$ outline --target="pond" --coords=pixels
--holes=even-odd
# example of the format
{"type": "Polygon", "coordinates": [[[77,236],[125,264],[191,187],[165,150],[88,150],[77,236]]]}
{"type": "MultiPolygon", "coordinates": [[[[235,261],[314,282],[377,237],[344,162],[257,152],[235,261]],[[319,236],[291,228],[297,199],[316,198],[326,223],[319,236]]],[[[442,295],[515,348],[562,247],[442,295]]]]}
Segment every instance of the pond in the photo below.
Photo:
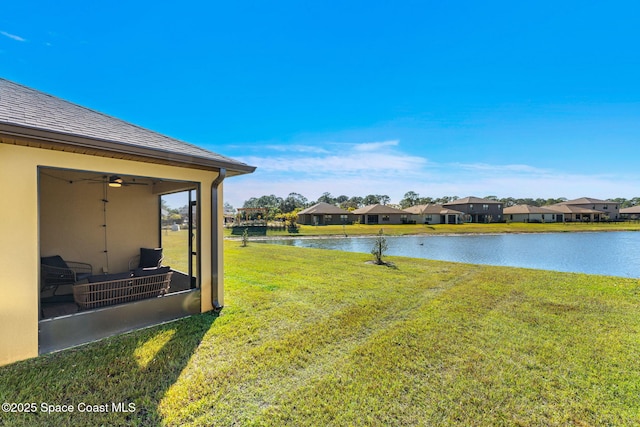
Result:
{"type": "MultiPolygon", "coordinates": [[[[389,247],[385,255],[393,255],[468,263],[531,268],[569,272],[640,278],[640,232],[594,232],[588,233],[491,234],[435,236],[431,235],[409,236],[385,236],[389,247]]],[[[266,243],[354,252],[370,253],[375,237],[343,237],[341,238],[314,238],[268,239],[266,243]]]]}

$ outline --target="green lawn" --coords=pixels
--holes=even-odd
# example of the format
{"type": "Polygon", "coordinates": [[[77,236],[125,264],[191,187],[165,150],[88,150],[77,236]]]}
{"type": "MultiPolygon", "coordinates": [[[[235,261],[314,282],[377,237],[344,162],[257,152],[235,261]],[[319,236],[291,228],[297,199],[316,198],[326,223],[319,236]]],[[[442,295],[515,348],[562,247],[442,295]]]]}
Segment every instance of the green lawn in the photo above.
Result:
{"type": "Polygon", "coordinates": [[[172,268],[186,273],[188,270],[188,230],[184,229],[177,231],[173,231],[166,229],[161,234],[163,253],[164,258],[162,263],[163,265],[172,267],[172,268]]]}
{"type": "Polygon", "coordinates": [[[0,414],[0,424],[23,426],[75,425],[324,426],[454,425],[469,426],[639,426],[640,414],[640,280],[440,262],[390,256],[397,268],[368,265],[369,255],[251,243],[243,249],[237,241],[226,241],[226,305],[219,315],[206,314],[0,368],[0,401],[63,404],[126,402],[135,404],[135,413],[0,414]]]}

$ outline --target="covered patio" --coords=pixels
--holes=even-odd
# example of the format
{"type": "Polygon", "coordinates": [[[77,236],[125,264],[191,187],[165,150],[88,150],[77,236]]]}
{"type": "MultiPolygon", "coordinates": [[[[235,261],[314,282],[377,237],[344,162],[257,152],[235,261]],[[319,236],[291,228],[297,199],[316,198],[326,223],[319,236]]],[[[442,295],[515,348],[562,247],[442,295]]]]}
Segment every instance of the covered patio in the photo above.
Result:
{"type": "Polygon", "coordinates": [[[222,260],[222,191],[225,177],[252,172],[255,168],[209,151],[65,101],[0,78],[0,178],[4,183],[1,196],[4,204],[14,208],[2,210],[2,223],[7,227],[0,243],[0,257],[6,267],[0,268],[0,297],[2,308],[0,327],[0,365],[92,341],[111,335],[222,307],[224,303],[222,260]],[[174,235],[162,229],[162,198],[181,193],[188,208],[188,228],[174,235]],[[90,306],[78,290],[87,283],[118,284],[118,292],[127,292],[127,298],[112,298],[90,306]],[[83,272],[73,272],[70,282],[52,285],[43,265],[52,259],[62,260],[68,267],[84,264],[83,272]],[[146,294],[134,291],[135,284],[150,281],[145,276],[162,277],[162,287],[146,294]],[[162,248],[162,259],[152,266],[141,265],[142,249],[155,250],[162,248]]]}
{"type": "MultiPolygon", "coordinates": [[[[74,281],[91,278],[102,281],[117,280],[119,276],[140,266],[140,248],[156,248],[162,266],[170,266],[172,272],[170,285],[165,294],[197,288],[198,253],[197,246],[199,240],[198,231],[197,198],[199,190],[198,182],[172,181],[159,178],[119,175],[106,175],[106,173],[39,167],[39,181],[41,276],[41,318],[48,318],[75,313],[86,307],[79,307],[74,298],[74,281]],[[161,210],[163,196],[170,194],[175,196],[183,193],[184,204],[190,206],[187,233],[178,233],[166,227],[161,229],[161,210]],[[61,270],[57,267],[49,268],[45,262],[62,262],[66,264],[77,263],[84,264],[80,277],[71,277],[74,271],[61,270]],[[55,277],[56,273],[70,276],[61,278],[55,277]],[[181,234],[180,239],[175,239],[174,234],[181,234]]],[[[119,298],[113,298],[100,305],[115,305],[119,298]]]]}

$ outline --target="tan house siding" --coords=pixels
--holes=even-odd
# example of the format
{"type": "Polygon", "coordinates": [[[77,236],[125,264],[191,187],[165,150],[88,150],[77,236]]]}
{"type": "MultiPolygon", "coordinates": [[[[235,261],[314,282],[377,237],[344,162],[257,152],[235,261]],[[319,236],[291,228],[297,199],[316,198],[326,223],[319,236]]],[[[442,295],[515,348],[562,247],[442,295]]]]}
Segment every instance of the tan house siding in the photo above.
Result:
{"type": "Polygon", "coordinates": [[[306,225],[333,225],[352,224],[355,219],[354,215],[348,211],[327,203],[320,202],[299,212],[297,219],[298,223],[306,225]]]}
{"type": "Polygon", "coordinates": [[[0,186],[0,198],[4,207],[0,211],[0,222],[4,227],[0,249],[0,365],[38,355],[39,255],[38,247],[33,243],[38,241],[37,170],[37,160],[31,155],[35,151],[0,143],[0,179],[5,185],[0,186]]]}
{"type": "Polygon", "coordinates": [[[399,224],[407,223],[411,215],[407,212],[387,206],[376,204],[357,209],[352,212],[356,217],[360,224],[374,225],[399,224]]]}
{"type": "Polygon", "coordinates": [[[537,213],[515,214],[508,214],[505,210],[504,216],[507,221],[514,222],[557,222],[557,214],[541,214],[537,213]]]}
{"type": "Polygon", "coordinates": [[[463,213],[452,209],[448,209],[439,204],[428,204],[426,205],[417,205],[404,209],[404,211],[410,214],[409,220],[418,224],[458,224],[462,222],[463,213]]]}
{"type": "Polygon", "coordinates": [[[546,207],[542,207],[527,205],[518,205],[514,206],[508,207],[503,210],[506,221],[511,222],[554,222],[563,221],[564,213],[552,210],[546,207]]]}
{"type": "Polygon", "coordinates": [[[600,221],[608,219],[611,220],[616,220],[620,219],[620,204],[614,201],[594,199],[592,198],[583,197],[578,199],[571,200],[559,203],[548,207],[552,209],[563,206],[578,209],[577,211],[569,213],[566,217],[567,220],[581,220],[600,221]],[[586,210],[583,212],[578,212],[579,208],[586,210]]]}
{"type": "Polygon", "coordinates": [[[640,205],[636,206],[634,206],[626,208],[620,209],[620,212],[621,216],[626,218],[633,219],[639,219],[640,217],[640,205]]]}
{"type": "Polygon", "coordinates": [[[489,222],[498,222],[503,220],[503,207],[502,203],[497,201],[470,196],[447,203],[443,204],[444,207],[463,212],[466,218],[465,221],[482,223],[489,222]]]}
{"type": "Polygon", "coordinates": [[[612,220],[616,220],[620,218],[619,208],[619,204],[615,202],[598,203],[576,204],[572,206],[577,206],[586,209],[591,209],[602,212],[603,216],[601,217],[601,221],[605,216],[612,220]]]}

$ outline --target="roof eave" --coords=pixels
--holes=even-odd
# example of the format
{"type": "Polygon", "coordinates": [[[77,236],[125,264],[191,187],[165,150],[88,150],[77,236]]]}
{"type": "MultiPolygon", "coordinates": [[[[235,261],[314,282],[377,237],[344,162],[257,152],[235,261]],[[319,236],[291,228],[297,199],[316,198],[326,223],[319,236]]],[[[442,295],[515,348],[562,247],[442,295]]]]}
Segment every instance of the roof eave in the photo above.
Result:
{"type": "MultiPolygon", "coordinates": [[[[46,146],[42,148],[57,149],[67,151],[77,150],[81,152],[88,150],[96,150],[95,155],[110,155],[120,156],[125,155],[145,158],[152,161],[173,164],[200,169],[213,170],[226,169],[229,176],[246,174],[254,172],[256,167],[240,163],[205,158],[156,149],[142,147],[110,140],[94,138],[71,134],[50,131],[7,123],[0,123],[0,133],[9,136],[24,140],[38,142],[46,146]]],[[[20,144],[20,140],[14,143],[20,144]]],[[[27,145],[37,145],[35,144],[23,144],[27,145]]]]}

